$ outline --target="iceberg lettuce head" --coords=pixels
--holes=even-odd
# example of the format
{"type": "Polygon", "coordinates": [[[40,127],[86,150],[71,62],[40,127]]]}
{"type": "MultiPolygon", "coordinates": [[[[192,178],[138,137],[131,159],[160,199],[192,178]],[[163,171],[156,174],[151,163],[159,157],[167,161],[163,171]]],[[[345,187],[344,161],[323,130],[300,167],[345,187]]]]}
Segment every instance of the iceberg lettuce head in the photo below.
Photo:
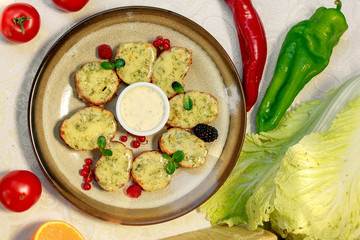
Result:
{"type": "Polygon", "coordinates": [[[360,75],[349,80],[338,88],[329,92],[326,99],[307,102],[286,113],[278,127],[271,131],[257,134],[250,133],[246,135],[241,154],[233,171],[222,187],[206,202],[200,207],[200,211],[205,213],[212,224],[226,224],[230,226],[244,223],[248,225],[249,229],[255,229],[267,222],[271,223],[271,228],[283,237],[288,237],[292,239],[360,239],[360,80],[360,75]]]}

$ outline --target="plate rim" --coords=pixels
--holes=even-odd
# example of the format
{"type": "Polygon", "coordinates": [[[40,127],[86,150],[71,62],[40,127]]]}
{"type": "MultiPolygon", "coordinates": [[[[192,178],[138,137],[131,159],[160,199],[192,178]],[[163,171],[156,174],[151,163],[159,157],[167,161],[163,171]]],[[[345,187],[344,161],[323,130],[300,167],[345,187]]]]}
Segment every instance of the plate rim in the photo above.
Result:
{"type": "MultiPolygon", "coordinates": [[[[54,188],[70,203],[77,208],[89,215],[102,220],[119,224],[126,225],[139,226],[156,224],[172,220],[184,215],[197,208],[213,195],[223,184],[235,166],[243,145],[246,131],[247,119],[245,107],[245,99],[240,77],[232,60],[218,41],[204,28],[192,20],[173,11],[161,8],[146,6],[126,6],[122,7],[117,7],[98,12],[87,17],[75,24],[66,31],[53,43],[43,58],[33,79],[30,91],[28,103],[28,112],[27,116],[29,133],[32,147],[36,157],[36,159],[43,173],[54,188]],[[204,199],[200,203],[164,219],[144,222],[128,222],[114,221],[97,215],[81,207],[68,196],[67,192],[49,173],[42,160],[38,151],[33,129],[33,117],[34,97],[44,69],[46,69],[47,64],[51,59],[59,46],[69,35],[88,22],[97,17],[108,13],[120,11],[140,11],[138,10],[149,11],[157,11],[180,18],[195,25],[199,28],[215,42],[232,69],[237,77],[238,83],[238,90],[240,91],[241,101],[241,108],[244,116],[242,130],[242,135],[239,140],[239,147],[236,158],[231,160],[231,164],[228,164],[226,170],[226,178],[220,183],[216,187],[209,196],[204,199]]],[[[225,143],[228,141],[228,138],[225,143]]]]}

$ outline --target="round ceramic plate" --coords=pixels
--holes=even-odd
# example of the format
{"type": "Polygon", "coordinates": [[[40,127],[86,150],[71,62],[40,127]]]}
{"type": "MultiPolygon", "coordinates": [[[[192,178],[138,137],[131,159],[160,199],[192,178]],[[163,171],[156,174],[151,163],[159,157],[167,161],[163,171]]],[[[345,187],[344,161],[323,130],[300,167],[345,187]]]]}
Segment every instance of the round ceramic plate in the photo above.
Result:
{"type": "MultiPolygon", "coordinates": [[[[207,32],[197,24],[175,13],[160,9],[144,7],[112,9],[92,16],[73,27],[56,42],[44,59],[35,77],[30,97],[29,108],[29,125],[33,146],[40,165],[48,179],[65,198],[80,209],[100,219],[128,225],[139,225],[159,223],[178,217],[196,208],[213,194],[227,178],[236,163],[245,136],[246,115],[243,92],[238,74],[231,60],[219,43],[207,32]],[[151,42],[159,35],[169,38],[172,46],[186,47],[192,51],[192,64],[184,80],[186,91],[195,90],[209,93],[216,97],[219,103],[220,113],[216,120],[210,124],[218,129],[219,137],[216,141],[207,144],[209,152],[205,164],[199,168],[193,169],[180,168],[176,170],[169,185],[164,189],[151,192],[145,192],[137,199],[126,197],[126,188],[131,185],[131,181],[118,191],[110,192],[103,190],[94,182],[90,191],[82,190],[83,179],[79,174],[79,170],[83,167],[85,159],[89,157],[96,161],[100,156],[100,151],[77,151],[68,147],[59,136],[59,127],[63,120],[68,118],[77,110],[88,105],[75,97],[73,75],[83,64],[92,61],[100,61],[96,53],[97,46],[107,42],[115,51],[121,42],[151,42]]],[[[158,139],[166,129],[165,126],[158,134],[151,136],[137,149],[131,148],[131,142],[136,137],[128,135],[128,141],[123,144],[132,149],[135,157],[143,151],[150,150],[158,150],[158,139]]],[[[102,107],[115,113],[116,97],[102,107]]],[[[120,136],[127,134],[119,125],[114,141],[119,141],[120,136]]],[[[126,86],[122,82],[117,94],[126,86]]]]}

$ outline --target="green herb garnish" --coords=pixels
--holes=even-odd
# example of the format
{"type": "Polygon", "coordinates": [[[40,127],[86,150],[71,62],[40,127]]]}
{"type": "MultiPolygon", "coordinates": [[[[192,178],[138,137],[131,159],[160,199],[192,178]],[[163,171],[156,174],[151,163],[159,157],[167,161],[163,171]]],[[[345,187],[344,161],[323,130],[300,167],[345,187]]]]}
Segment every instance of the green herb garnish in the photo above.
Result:
{"type": "Polygon", "coordinates": [[[125,66],[125,62],[124,59],[120,58],[117,58],[119,59],[115,60],[114,64],[114,68],[119,68],[125,66]]]}
{"type": "Polygon", "coordinates": [[[104,149],[106,145],[107,141],[106,143],[106,138],[103,136],[99,136],[97,141],[98,147],[99,145],[100,152],[106,156],[112,156],[113,153],[112,152],[110,149],[104,149]]]}
{"type": "Polygon", "coordinates": [[[184,159],[185,155],[184,155],[183,151],[177,151],[171,156],[170,156],[167,154],[163,153],[162,156],[169,161],[166,167],[166,173],[170,175],[174,173],[175,171],[175,169],[179,168],[179,166],[178,162],[180,162],[184,159]]]}
{"type": "Polygon", "coordinates": [[[186,110],[190,110],[192,109],[192,105],[193,105],[192,101],[189,95],[188,94],[184,94],[183,108],[186,110]]]}
{"type": "Polygon", "coordinates": [[[179,93],[183,93],[184,91],[184,89],[180,82],[176,81],[172,82],[172,87],[175,92],[179,93]]]}
{"type": "Polygon", "coordinates": [[[105,69],[106,70],[111,70],[115,68],[120,68],[124,66],[125,66],[125,62],[124,59],[120,58],[117,58],[119,59],[115,60],[114,64],[109,63],[108,61],[104,61],[100,63],[101,68],[105,69]]]}

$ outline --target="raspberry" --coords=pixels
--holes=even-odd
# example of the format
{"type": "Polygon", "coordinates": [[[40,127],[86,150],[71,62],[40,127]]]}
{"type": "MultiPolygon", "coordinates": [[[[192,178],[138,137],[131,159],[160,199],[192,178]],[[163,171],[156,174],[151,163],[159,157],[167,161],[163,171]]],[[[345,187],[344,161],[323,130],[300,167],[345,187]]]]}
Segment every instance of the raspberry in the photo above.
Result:
{"type": "Polygon", "coordinates": [[[112,54],[112,50],[110,46],[106,44],[101,44],[103,45],[98,46],[97,50],[98,52],[98,56],[102,59],[103,59],[107,60],[111,58],[112,54]]]}
{"type": "Polygon", "coordinates": [[[130,186],[129,186],[126,191],[127,196],[131,198],[136,198],[140,197],[140,196],[142,192],[142,191],[141,187],[135,184],[134,184],[130,186]]]}
{"type": "Polygon", "coordinates": [[[195,135],[201,139],[206,142],[211,142],[218,138],[218,132],[216,128],[205,124],[199,124],[195,126],[193,130],[195,135]]]}

